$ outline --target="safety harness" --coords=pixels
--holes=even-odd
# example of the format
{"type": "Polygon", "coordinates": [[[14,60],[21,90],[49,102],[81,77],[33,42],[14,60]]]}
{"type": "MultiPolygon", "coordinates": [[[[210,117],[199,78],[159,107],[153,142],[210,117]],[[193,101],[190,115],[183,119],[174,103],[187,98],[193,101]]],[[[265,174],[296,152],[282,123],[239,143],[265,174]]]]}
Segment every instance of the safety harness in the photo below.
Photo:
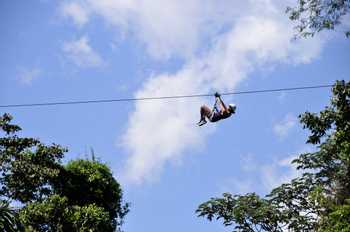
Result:
{"type": "Polygon", "coordinates": [[[220,99],[216,98],[212,111],[212,112],[216,111],[214,112],[219,112],[218,107],[217,109],[217,105],[219,100],[220,99]]]}

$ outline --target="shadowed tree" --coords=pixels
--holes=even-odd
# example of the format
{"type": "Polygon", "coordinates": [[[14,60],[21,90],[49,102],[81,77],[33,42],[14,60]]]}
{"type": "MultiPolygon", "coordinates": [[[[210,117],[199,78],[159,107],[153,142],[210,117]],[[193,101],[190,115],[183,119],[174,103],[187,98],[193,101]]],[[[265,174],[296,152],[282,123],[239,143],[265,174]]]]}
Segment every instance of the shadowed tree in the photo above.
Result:
{"type": "Polygon", "coordinates": [[[65,165],[60,164],[67,149],[55,144],[48,146],[41,143],[38,139],[30,138],[22,138],[17,135],[21,128],[11,123],[12,117],[8,114],[4,114],[0,119],[0,131],[3,135],[0,139],[0,195],[3,199],[20,201],[23,205],[18,212],[20,221],[27,231],[49,232],[66,231],[92,232],[97,231],[111,231],[120,230],[124,217],[128,212],[128,204],[122,204],[122,191],[119,184],[114,178],[109,168],[100,162],[92,160],[74,160],[65,165]]]}
{"type": "Polygon", "coordinates": [[[22,231],[22,227],[18,219],[18,216],[16,211],[10,207],[8,202],[4,201],[0,201],[0,231],[9,232],[15,232],[22,231]]]}

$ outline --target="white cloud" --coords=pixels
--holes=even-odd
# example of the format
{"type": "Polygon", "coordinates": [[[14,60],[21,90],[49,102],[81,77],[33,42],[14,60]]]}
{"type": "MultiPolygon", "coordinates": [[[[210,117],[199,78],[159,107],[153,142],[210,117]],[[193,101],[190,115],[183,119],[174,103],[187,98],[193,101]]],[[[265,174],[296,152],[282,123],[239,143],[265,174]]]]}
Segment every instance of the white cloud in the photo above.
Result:
{"type": "Polygon", "coordinates": [[[269,164],[262,165],[259,170],[260,174],[261,182],[265,188],[266,191],[270,191],[274,188],[282,184],[283,183],[287,183],[291,180],[301,175],[301,171],[297,170],[295,165],[291,164],[291,161],[295,159],[297,157],[295,156],[290,156],[286,158],[281,160],[274,161],[269,164]]]}
{"type": "Polygon", "coordinates": [[[76,65],[80,67],[99,67],[104,65],[104,62],[98,53],[92,49],[86,36],[84,36],[79,39],[73,41],[65,42],[63,46],[63,50],[68,59],[76,65]]]}
{"type": "MultiPolygon", "coordinates": [[[[202,41],[207,42],[211,35],[215,34],[228,23],[234,20],[234,14],[240,13],[239,7],[248,4],[229,1],[221,1],[218,5],[217,1],[209,0],[113,0],[78,0],[64,3],[64,8],[72,9],[71,4],[75,8],[84,9],[84,12],[90,12],[83,15],[96,15],[102,17],[108,25],[110,25],[120,32],[134,36],[144,44],[149,54],[158,59],[165,59],[175,55],[182,57],[192,57],[195,51],[201,50],[202,41]]],[[[70,13],[75,22],[77,13],[70,13]]]]}
{"type": "MultiPolygon", "coordinates": [[[[289,39],[292,33],[286,29],[286,25],[272,19],[249,16],[238,20],[236,25],[228,32],[218,37],[212,48],[205,56],[193,59],[186,64],[183,69],[172,75],[168,74],[151,77],[137,93],[135,97],[154,96],[164,96],[208,92],[214,90],[225,91],[232,90],[257,66],[277,62],[301,62],[305,60],[297,58],[304,55],[296,51],[293,43],[289,39]]],[[[146,180],[152,179],[158,175],[165,163],[184,155],[186,150],[197,148],[204,142],[206,137],[213,130],[199,129],[194,125],[199,116],[199,107],[204,100],[200,99],[189,101],[152,102],[148,103],[144,102],[136,103],[134,112],[130,116],[128,128],[124,137],[124,145],[130,153],[125,169],[124,176],[127,181],[141,183],[146,180]]],[[[315,51],[314,56],[319,53],[315,51]]]]}
{"type": "Polygon", "coordinates": [[[86,24],[89,20],[89,15],[86,9],[84,9],[82,5],[77,3],[78,2],[66,2],[62,4],[61,8],[61,12],[64,17],[71,18],[76,25],[80,27],[86,24]]]}
{"type": "MultiPolygon", "coordinates": [[[[319,55],[323,42],[317,37],[306,40],[292,41],[293,30],[288,17],[284,14],[285,2],[274,0],[227,1],[201,0],[88,0],[75,2],[84,6],[90,14],[100,16],[110,25],[120,31],[137,38],[142,42],[151,56],[162,60],[173,56],[185,58],[185,63],[182,68],[175,73],[155,75],[151,76],[140,88],[135,94],[135,97],[164,96],[183,94],[204,93],[215,90],[222,91],[233,91],[254,69],[284,62],[294,64],[310,62],[313,58],[319,55]]],[[[128,122],[126,132],[122,139],[122,144],[129,154],[127,159],[123,176],[127,181],[141,183],[146,180],[151,180],[158,177],[165,164],[170,161],[182,158],[186,151],[200,148],[208,135],[213,132],[213,127],[198,128],[195,124],[199,116],[199,107],[205,99],[189,99],[185,101],[165,101],[137,102],[128,122]]],[[[75,54],[71,60],[77,60],[75,54]]],[[[79,52],[70,52],[74,54],[79,52]]]]}
{"type": "Polygon", "coordinates": [[[23,68],[19,70],[18,77],[19,82],[25,85],[31,85],[33,81],[39,77],[41,75],[42,71],[40,68],[35,67],[31,69],[25,69],[23,68]]]}
{"type": "Polygon", "coordinates": [[[234,183],[231,181],[231,185],[226,185],[232,187],[229,191],[237,193],[256,192],[262,189],[265,193],[269,192],[274,188],[279,186],[284,183],[289,183],[293,179],[301,176],[304,170],[296,170],[297,165],[292,163],[293,160],[297,158],[301,154],[315,152],[315,148],[310,146],[305,146],[294,152],[293,151],[293,155],[287,155],[283,158],[270,160],[267,162],[261,163],[257,162],[253,155],[250,154],[240,157],[241,168],[244,173],[246,179],[238,178],[229,179],[229,180],[239,180],[234,183]]]}
{"type": "Polygon", "coordinates": [[[283,120],[274,124],[273,129],[274,133],[280,138],[282,138],[286,137],[293,127],[296,125],[297,119],[294,115],[289,113],[289,114],[286,115],[283,120]]]}
{"type": "MultiPolygon", "coordinates": [[[[253,155],[249,155],[240,157],[241,168],[244,178],[235,177],[231,177],[221,182],[219,189],[220,193],[225,192],[231,192],[235,194],[245,194],[249,192],[259,192],[266,193],[270,192],[273,188],[277,187],[284,183],[289,183],[293,179],[298,177],[302,175],[302,171],[296,169],[296,165],[291,163],[298,155],[288,156],[281,159],[272,159],[267,162],[261,163],[257,162],[253,155]]],[[[311,149],[304,149],[296,153],[297,154],[305,152],[311,149]]]]}
{"type": "MultiPolygon", "coordinates": [[[[129,151],[130,155],[127,161],[124,174],[124,178],[128,181],[140,183],[157,177],[166,161],[179,159],[183,152],[191,148],[199,147],[204,141],[205,135],[209,133],[211,129],[205,128],[197,128],[196,123],[199,118],[198,107],[201,103],[197,98],[190,101],[186,100],[177,100],[142,102],[136,103],[134,112],[129,116],[128,128],[126,133],[123,138],[123,146],[129,151]]],[[[134,97],[151,96],[177,95],[185,93],[191,93],[196,90],[196,81],[192,79],[194,70],[192,68],[188,68],[173,76],[164,75],[151,78],[134,97]]],[[[198,86],[197,90],[201,89],[198,86]]]]}
{"type": "MultiPolygon", "coordinates": [[[[163,60],[173,56],[178,56],[188,58],[193,58],[193,55],[202,50],[222,31],[230,27],[242,18],[249,16],[257,16],[258,19],[271,19],[275,21],[281,21],[286,26],[285,22],[290,23],[284,12],[288,3],[294,1],[262,0],[236,1],[220,1],[220,3],[214,0],[104,0],[74,0],[63,3],[63,15],[71,17],[77,25],[83,25],[88,21],[90,16],[95,15],[102,17],[106,23],[116,28],[116,30],[136,37],[145,45],[150,55],[155,58],[163,60]]],[[[300,55],[293,58],[303,62],[309,62],[315,52],[318,52],[320,42],[317,37],[295,45],[289,49],[300,55]]],[[[262,34],[249,35],[248,39],[254,40],[256,36],[261,36],[262,34]]],[[[255,32],[270,33],[278,32],[276,31],[262,30],[255,32]]],[[[291,33],[289,32],[277,36],[284,36],[290,39],[291,33]]],[[[276,41],[272,40],[269,42],[265,40],[267,46],[276,41]]],[[[291,29],[290,24],[287,29],[291,29]]],[[[258,46],[264,46],[263,43],[258,46]]],[[[281,56],[289,54],[280,54],[281,56]]],[[[265,56],[262,52],[261,56],[265,56]]]]}
{"type": "MultiPolygon", "coordinates": [[[[260,179],[260,183],[262,183],[266,191],[270,191],[274,188],[282,184],[283,183],[287,183],[291,180],[298,177],[302,175],[303,170],[296,170],[297,165],[290,163],[295,159],[301,154],[315,152],[315,148],[310,146],[305,146],[300,149],[293,154],[295,155],[286,156],[285,158],[273,161],[268,164],[262,164],[260,168],[256,170],[259,174],[260,179]]],[[[252,164],[256,166],[258,164],[252,164]]]]}

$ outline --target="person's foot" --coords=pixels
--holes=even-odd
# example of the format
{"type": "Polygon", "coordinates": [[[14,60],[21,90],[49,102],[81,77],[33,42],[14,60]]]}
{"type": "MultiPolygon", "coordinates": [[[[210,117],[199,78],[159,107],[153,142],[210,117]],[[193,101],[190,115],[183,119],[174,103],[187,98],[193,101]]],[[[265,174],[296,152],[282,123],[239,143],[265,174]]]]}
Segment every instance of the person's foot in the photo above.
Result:
{"type": "Polygon", "coordinates": [[[204,119],[202,119],[196,124],[199,126],[201,126],[207,123],[208,122],[204,119]]]}

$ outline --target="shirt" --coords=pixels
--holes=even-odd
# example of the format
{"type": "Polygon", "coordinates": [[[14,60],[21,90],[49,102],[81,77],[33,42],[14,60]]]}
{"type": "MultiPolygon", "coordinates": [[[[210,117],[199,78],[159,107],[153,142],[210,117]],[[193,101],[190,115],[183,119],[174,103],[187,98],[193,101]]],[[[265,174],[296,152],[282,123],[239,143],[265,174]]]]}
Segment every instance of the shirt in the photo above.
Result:
{"type": "Polygon", "coordinates": [[[219,112],[213,112],[213,114],[210,121],[213,122],[220,121],[218,120],[224,119],[230,117],[232,113],[230,112],[224,111],[223,113],[219,112]]]}

